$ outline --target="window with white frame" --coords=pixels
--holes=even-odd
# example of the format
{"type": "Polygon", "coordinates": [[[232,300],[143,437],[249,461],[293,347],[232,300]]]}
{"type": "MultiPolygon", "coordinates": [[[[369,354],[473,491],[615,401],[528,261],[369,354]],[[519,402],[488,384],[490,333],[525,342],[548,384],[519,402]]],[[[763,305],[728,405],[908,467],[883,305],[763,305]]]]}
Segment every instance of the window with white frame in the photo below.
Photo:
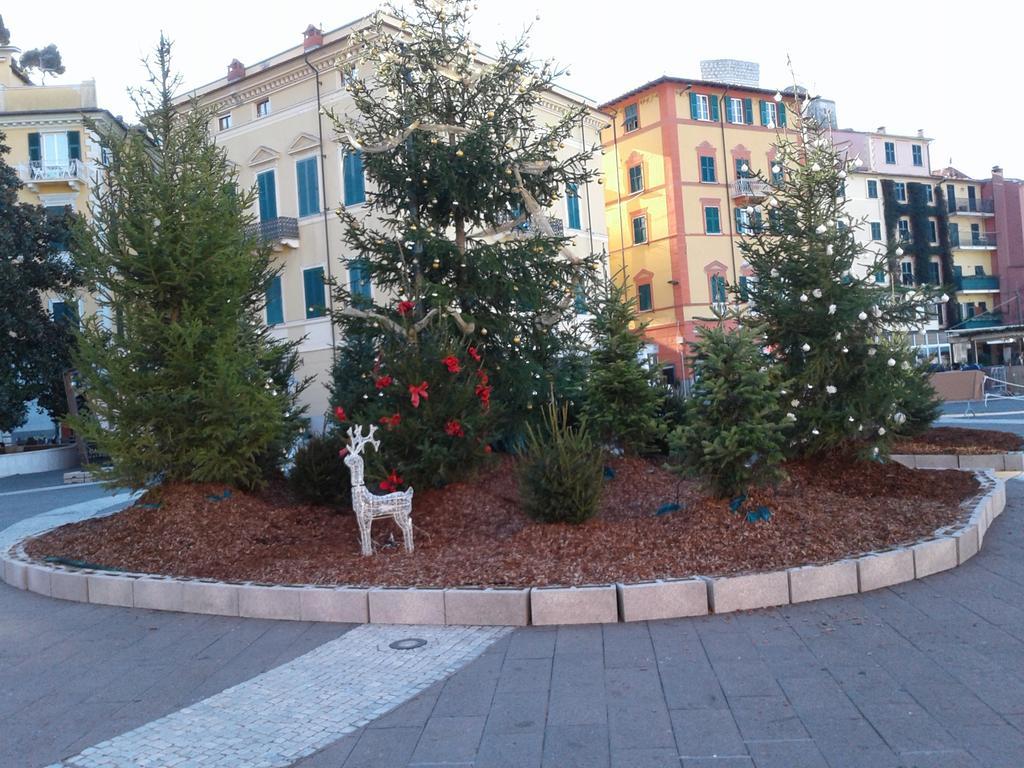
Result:
{"type": "Polygon", "coordinates": [[[695,94],[694,104],[696,113],[694,119],[707,121],[711,119],[709,96],[704,94],[695,94]]]}
{"type": "Polygon", "coordinates": [[[741,124],[745,122],[743,99],[731,97],[727,100],[728,122],[736,124],[741,124]]]}

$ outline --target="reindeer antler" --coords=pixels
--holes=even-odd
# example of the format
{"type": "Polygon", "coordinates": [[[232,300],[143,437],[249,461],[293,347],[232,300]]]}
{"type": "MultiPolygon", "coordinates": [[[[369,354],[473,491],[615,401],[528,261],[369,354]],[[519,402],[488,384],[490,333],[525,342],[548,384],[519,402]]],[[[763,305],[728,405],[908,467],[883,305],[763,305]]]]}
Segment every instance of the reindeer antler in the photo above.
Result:
{"type": "Polygon", "coordinates": [[[353,427],[347,428],[347,433],[349,440],[350,453],[354,455],[361,455],[362,449],[367,443],[372,444],[375,450],[379,450],[379,441],[374,438],[375,433],[377,429],[377,425],[370,425],[368,429],[368,434],[363,436],[363,425],[355,425],[356,432],[353,432],[353,427]]]}

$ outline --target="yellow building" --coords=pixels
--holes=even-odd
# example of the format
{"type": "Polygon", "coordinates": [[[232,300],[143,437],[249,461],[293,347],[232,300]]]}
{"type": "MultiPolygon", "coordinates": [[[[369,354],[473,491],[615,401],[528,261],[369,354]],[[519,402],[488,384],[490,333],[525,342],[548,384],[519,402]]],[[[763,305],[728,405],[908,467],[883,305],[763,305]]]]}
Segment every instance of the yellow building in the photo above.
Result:
{"type": "Polygon", "coordinates": [[[771,180],[778,132],[786,130],[786,104],[791,97],[757,86],[757,65],[729,60],[702,62],[702,81],[663,76],[616,98],[600,107],[615,119],[602,133],[605,186],[604,201],[609,237],[609,263],[612,273],[624,271],[635,292],[642,321],[648,322],[649,354],[656,358],[670,383],[688,378],[685,357],[698,325],[712,317],[711,305],[726,306],[728,285],[741,285],[753,276],[738,247],[739,238],[751,222],[747,207],[764,197],[767,183],[749,178],[756,172],[771,180]]]}
{"type": "MultiPolygon", "coordinates": [[[[67,207],[88,218],[92,188],[99,182],[98,163],[101,151],[96,134],[86,125],[88,119],[104,130],[125,130],[124,125],[108,111],[98,108],[95,83],[91,81],[74,84],[37,85],[18,66],[19,48],[0,45],[0,131],[5,135],[4,142],[10,149],[5,159],[16,171],[24,186],[19,195],[21,201],[40,205],[51,211],[62,211],[67,207]]],[[[85,312],[94,312],[97,306],[84,291],[80,291],[74,306],[69,307],[64,297],[50,296],[46,299],[51,312],[57,317],[78,318],[85,312]]],[[[51,423],[32,408],[29,422],[22,431],[43,432],[52,429],[51,423]]]]}
{"type": "MultiPolygon", "coordinates": [[[[315,428],[321,427],[327,410],[329,374],[337,338],[328,316],[333,301],[323,279],[345,281],[355,292],[371,295],[376,290],[360,273],[354,256],[342,241],[343,227],[334,211],[342,202],[351,212],[359,212],[370,189],[364,177],[359,153],[347,154],[333,136],[333,126],[320,110],[331,109],[342,115],[351,103],[337,65],[339,55],[349,53],[351,35],[369,22],[365,18],[326,33],[311,25],[303,32],[302,43],[254,64],[231,63],[226,76],[184,95],[179,104],[186,109],[193,99],[214,111],[210,129],[238,168],[240,185],[257,188],[259,228],[263,237],[273,243],[281,273],[269,290],[266,320],[279,337],[299,341],[304,374],[317,377],[303,396],[315,428]]],[[[550,213],[555,227],[572,236],[580,253],[600,253],[608,247],[597,182],[562,199],[550,213]]],[[[593,108],[563,150],[567,155],[598,144],[599,130],[608,121],[593,108]]],[[[559,90],[549,92],[539,106],[542,118],[552,122],[586,102],[575,94],[559,90]]]]}

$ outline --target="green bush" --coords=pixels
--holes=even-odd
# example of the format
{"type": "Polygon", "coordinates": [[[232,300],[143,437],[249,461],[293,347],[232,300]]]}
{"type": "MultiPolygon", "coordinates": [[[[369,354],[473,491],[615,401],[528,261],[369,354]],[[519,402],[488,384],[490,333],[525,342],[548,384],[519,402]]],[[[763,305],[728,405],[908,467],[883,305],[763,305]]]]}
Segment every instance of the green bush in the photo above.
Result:
{"type": "Polygon", "coordinates": [[[334,506],[347,505],[350,495],[351,486],[346,468],[339,456],[339,452],[347,442],[341,432],[331,432],[321,435],[315,435],[299,448],[294,459],[294,465],[289,476],[289,483],[294,493],[303,500],[313,503],[334,506]]]}
{"type": "Polygon", "coordinates": [[[718,325],[699,328],[693,363],[696,378],[687,407],[686,423],[673,431],[669,438],[672,453],[682,460],[684,470],[699,477],[709,490],[718,497],[732,496],[746,491],[749,487],[781,480],[786,417],[781,406],[783,390],[761,347],[761,336],[737,313],[728,317],[735,325],[728,329],[724,318],[718,325]]]}
{"type": "Polygon", "coordinates": [[[602,491],[604,458],[602,452],[588,433],[585,422],[576,428],[569,426],[567,405],[557,407],[552,403],[545,409],[543,427],[536,429],[531,425],[527,426],[525,453],[519,463],[519,480],[520,498],[524,509],[532,518],[545,522],[581,523],[593,516],[597,511],[602,491]]]}

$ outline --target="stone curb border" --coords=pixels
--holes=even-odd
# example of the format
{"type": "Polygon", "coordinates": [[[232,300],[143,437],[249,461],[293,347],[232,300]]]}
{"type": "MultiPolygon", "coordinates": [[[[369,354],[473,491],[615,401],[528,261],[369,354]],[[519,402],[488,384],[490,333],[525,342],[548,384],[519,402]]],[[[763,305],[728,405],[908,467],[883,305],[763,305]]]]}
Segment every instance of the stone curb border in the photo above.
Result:
{"type": "Polygon", "coordinates": [[[1012,471],[1024,472],[1024,452],[1009,452],[1000,454],[968,454],[962,455],[940,454],[892,454],[889,458],[909,468],[924,469],[946,469],[1012,471]]]}
{"type": "Polygon", "coordinates": [[[795,567],[779,571],[717,577],[696,577],[627,584],[525,588],[359,588],[342,586],[278,585],[91,570],[44,564],[27,557],[23,540],[0,558],[3,581],[16,588],[60,599],[106,605],[252,618],[351,623],[498,625],[514,626],[626,622],[716,614],[797,603],[870,591],[920,578],[961,565],[980,550],[990,525],[1006,506],[1005,484],[990,471],[976,471],[982,491],[962,505],[966,516],[914,544],[871,553],[832,563],[795,567]]]}

